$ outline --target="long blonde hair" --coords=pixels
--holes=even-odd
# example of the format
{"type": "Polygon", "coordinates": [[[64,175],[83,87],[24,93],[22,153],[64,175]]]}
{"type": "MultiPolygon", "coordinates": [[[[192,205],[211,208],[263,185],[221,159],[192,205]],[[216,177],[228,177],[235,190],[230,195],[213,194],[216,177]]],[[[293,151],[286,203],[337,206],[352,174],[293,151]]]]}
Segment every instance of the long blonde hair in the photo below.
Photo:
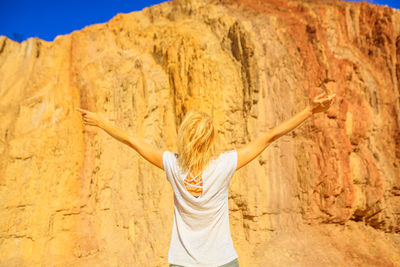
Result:
{"type": "Polygon", "coordinates": [[[207,113],[192,109],[185,116],[178,130],[178,162],[184,172],[188,171],[188,175],[193,177],[197,175],[207,167],[209,163],[215,155],[215,143],[216,135],[212,118],[207,113]]]}

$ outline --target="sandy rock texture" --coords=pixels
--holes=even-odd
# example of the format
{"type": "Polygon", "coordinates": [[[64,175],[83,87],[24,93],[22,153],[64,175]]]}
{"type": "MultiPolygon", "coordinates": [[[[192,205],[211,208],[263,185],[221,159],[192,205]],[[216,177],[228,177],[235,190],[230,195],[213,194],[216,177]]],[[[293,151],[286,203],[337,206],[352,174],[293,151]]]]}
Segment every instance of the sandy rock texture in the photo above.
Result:
{"type": "Polygon", "coordinates": [[[229,201],[231,233],[241,266],[400,266],[400,11],[377,5],[337,1],[253,0],[224,1],[174,0],[127,14],[118,14],[107,23],[95,24],[48,42],[35,38],[19,43],[2,36],[0,44],[0,266],[168,266],[167,257],[173,218],[173,193],[163,171],[147,162],[136,152],[95,127],[84,125],[76,106],[97,112],[133,136],[139,136],[162,149],[176,151],[177,128],[186,112],[194,107],[212,114],[219,136],[219,151],[240,147],[306,107],[309,100],[326,88],[336,93],[336,101],[327,113],[314,115],[293,131],[273,143],[251,163],[237,171],[230,185],[229,201]]]}

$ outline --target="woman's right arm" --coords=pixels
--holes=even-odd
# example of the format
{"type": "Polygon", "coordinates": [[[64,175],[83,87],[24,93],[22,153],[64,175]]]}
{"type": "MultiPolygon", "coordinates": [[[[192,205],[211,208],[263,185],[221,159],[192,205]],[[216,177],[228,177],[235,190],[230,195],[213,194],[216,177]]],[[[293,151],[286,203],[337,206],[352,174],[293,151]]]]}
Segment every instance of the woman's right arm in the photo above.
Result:
{"type": "Polygon", "coordinates": [[[93,112],[79,108],[75,108],[82,113],[83,117],[83,122],[86,124],[98,127],[100,128],[117,140],[131,147],[137,152],[145,159],[154,165],[164,170],[163,161],[163,155],[164,151],[159,149],[148,143],[144,139],[137,137],[131,136],[124,131],[114,126],[110,123],[104,118],[93,112]]]}
{"type": "Polygon", "coordinates": [[[335,96],[335,94],[328,96],[323,97],[325,93],[322,93],[314,98],[311,103],[305,109],[298,113],[294,116],[286,120],[275,127],[266,133],[258,137],[253,141],[238,149],[237,148],[238,159],[236,171],[251,161],[255,158],[268,147],[271,143],[292,130],[301,124],[305,120],[311,116],[315,113],[326,111],[330,107],[331,101],[335,96]]]}

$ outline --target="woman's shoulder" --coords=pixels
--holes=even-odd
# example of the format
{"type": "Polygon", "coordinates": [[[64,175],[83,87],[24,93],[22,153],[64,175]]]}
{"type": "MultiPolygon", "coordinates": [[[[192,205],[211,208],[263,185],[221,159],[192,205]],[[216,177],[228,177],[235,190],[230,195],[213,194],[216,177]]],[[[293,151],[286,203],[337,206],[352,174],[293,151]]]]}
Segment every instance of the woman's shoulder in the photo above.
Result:
{"type": "Polygon", "coordinates": [[[221,153],[220,152],[220,156],[227,156],[232,155],[236,153],[236,150],[235,149],[232,149],[225,151],[221,153]]]}
{"type": "Polygon", "coordinates": [[[235,152],[235,150],[233,149],[225,151],[218,153],[220,154],[215,154],[217,155],[213,157],[213,161],[215,162],[219,162],[227,160],[228,158],[232,158],[232,157],[235,152]]]}
{"type": "Polygon", "coordinates": [[[163,160],[169,162],[176,162],[179,156],[178,153],[168,150],[165,150],[163,154],[163,160]]]}

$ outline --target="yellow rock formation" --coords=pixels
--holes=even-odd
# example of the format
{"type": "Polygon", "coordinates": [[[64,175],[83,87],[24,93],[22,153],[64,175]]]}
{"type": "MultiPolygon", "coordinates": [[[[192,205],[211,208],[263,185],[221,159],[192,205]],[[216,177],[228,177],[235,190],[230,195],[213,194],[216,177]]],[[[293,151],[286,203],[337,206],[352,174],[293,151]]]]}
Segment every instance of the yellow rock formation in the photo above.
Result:
{"type": "Polygon", "coordinates": [[[238,148],[304,108],[310,99],[326,88],[336,93],[336,101],[327,113],[314,115],[291,133],[277,140],[252,162],[237,172],[231,181],[229,200],[231,233],[241,266],[400,266],[400,11],[383,6],[338,1],[250,0],[230,1],[174,0],[127,14],[119,14],[106,23],[93,25],[47,42],[33,37],[19,44],[1,35],[0,47],[0,266],[166,266],[173,216],[173,193],[164,172],[150,164],[129,147],[117,141],[98,128],[83,125],[78,107],[97,112],[130,134],[140,136],[162,149],[176,151],[177,128],[186,112],[192,108],[202,109],[212,115],[220,138],[219,151],[238,148]]]}

